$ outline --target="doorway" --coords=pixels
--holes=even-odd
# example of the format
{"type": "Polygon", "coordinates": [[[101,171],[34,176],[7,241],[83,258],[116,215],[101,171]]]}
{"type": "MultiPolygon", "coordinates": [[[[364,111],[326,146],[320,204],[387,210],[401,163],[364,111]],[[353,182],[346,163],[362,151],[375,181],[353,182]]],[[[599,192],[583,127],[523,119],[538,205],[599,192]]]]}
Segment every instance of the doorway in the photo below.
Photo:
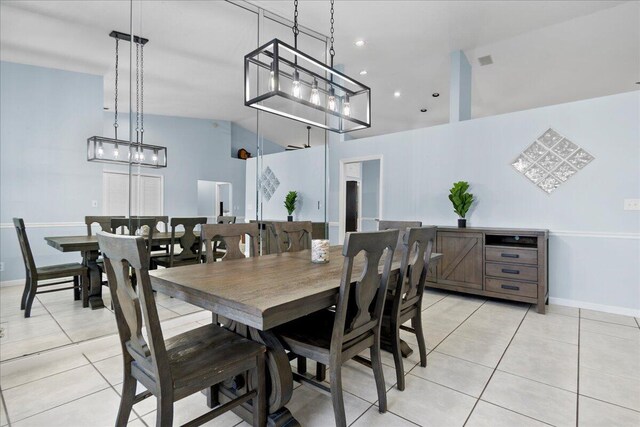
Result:
{"type": "Polygon", "coordinates": [[[365,231],[377,231],[377,221],[381,217],[382,199],[382,155],[363,158],[344,159],[340,161],[339,219],[339,244],[343,243],[346,232],[365,231]]]}
{"type": "Polygon", "coordinates": [[[198,204],[197,215],[207,217],[209,223],[216,223],[217,216],[222,215],[232,215],[232,184],[228,182],[197,180],[197,186],[198,204]]]}

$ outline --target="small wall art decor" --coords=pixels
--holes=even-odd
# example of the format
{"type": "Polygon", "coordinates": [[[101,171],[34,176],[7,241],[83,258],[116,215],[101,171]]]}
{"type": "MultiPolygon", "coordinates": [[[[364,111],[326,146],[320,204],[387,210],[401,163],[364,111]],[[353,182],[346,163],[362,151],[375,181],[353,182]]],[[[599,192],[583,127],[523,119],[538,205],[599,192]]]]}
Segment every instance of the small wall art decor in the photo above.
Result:
{"type": "Polygon", "coordinates": [[[539,188],[549,194],[554,191],[571,177],[584,168],[595,158],[585,150],[550,127],[530,145],[511,163],[512,167],[539,188]]]}
{"type": "Polygon", "coordinates": [[[262,193],[264,197],[268,202],[273,195],[280,184],[279,180],[277,178],[268,165],[261,175],[258,181],[258,188],[262,193]]]}

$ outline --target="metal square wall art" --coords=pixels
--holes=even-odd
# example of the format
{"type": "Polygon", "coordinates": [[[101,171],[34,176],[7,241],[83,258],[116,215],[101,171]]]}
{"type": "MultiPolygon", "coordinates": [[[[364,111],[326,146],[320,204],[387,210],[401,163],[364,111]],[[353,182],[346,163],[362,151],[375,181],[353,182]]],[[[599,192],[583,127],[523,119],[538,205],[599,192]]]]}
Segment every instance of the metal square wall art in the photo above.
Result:
{"type": "Polygon", "coordinates": [[[562,184],[593,161],[594,157],[585,150],[550,127],[530,145],[511,163],[512,167],[539,188],[549,194],[556,190],[562,184]]]}
{"type": "Polygon", "coordinates": [[[258,181],[258,188],[262,193],[265,198],[268,202],[277,189],[280,184],[279,180],[277,178],[268,165],[261,175],[258,181]]]}

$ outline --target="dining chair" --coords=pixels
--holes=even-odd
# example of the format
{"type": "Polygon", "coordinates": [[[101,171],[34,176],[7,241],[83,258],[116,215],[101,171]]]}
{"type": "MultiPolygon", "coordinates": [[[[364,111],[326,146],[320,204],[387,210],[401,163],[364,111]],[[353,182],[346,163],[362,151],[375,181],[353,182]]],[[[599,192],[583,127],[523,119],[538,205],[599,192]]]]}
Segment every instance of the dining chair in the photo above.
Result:
{"type": "Polygon", "coordinates": [[[422,221],[403,221],[383,220],[378,221],[378,230],[398,229],[400,232],[398,237],[398,241],[396,247],[396,251],[402,250],[403,245],[404,235],[407,229],[413,227],[422,227],[422,221]]]}
{"type": "Polygon", "coordinates": [[[100,227],[101,231],[109,232],[112,230],[111,225],[111,219],[116,218],[124,218],[124,216],[85,216],[85,223],[87,227],[87,236],[92,236],[92,226],[97,223],[100,227]]]}
{"type": "Polygon", "coordinates": [[[196,226],[202,226],[207,223],[207,217],[174,217],[170,219],[171,233],[171,240],[169,248],[169,255],[160,255],[152,257],[152,265],[168,268],[185,265],[200,263],[200,245],[194,232],[196,226]],[[178,238],[176,238],[177,227],[183,227],[183,234],[178,238]],[[175,247],[178,242],[182,250],[179,253],[175,254],[175,247]]]}
{"type": "Polygon", "coordinates": [[[127,234],[131,236],[138,235],[144,235],[146,238],[146,247],[147,255],[150,256],[152,248],[152,241],[156,224],[155,217],[133,217],[131,218],[112,218],[111,223],[111,232],[114,234],[127,234]]]}
{"type": "Polygon", "coordinates": [[[226,252],[220,261],[224,261],[242,259],[246,257],[240,248],[240,243],[243,237],[248,236],[250,247],[250,256],[255,256],[259,254],[258,249],[259,230],[256,223],[240,223],[236,224],[206,224],[201,226],[201,251],[204,246],[205,253],[199,255],[209,263],[215,262],[215,250],[216,242],[221,241],[226,245],[226,252]]]}
{"type": "Polygon", "coordinates": [[[219,215],[221,216],[217,216],[217,218],[216,222],[219,224],[232,224],[236,223],[236,216],[229,216],[219,215]]]}
{"type": "Polygon", "coordinates": [[[126,426],[134,404],[152,395],[156,397],[157,404],[156,427],[172,426],[174,412],[173,403],[192,394],[215,387],[222,382],[244,373],[255,372],[253,383],[237,391],[243,394],[191,421],[188,425],[200,425],[245,402],[252,401],[254,426],[264,426],[266,421],[265,360],[265,346],[213,324],[196,328],[165,340],[162,332],[148,271],[149,260],[144,240],[138,236],[122,236],[98,232],[98,241],[105,258],[105,267],[112,296],[124,362],[124,374],[120,405],[115,426],[126,426]],[[136,291],[132,286],[127,271],[132,268],[140,280],[136,291]],[[147,390],[136,395],[137,382],[141,383],[147,390]],[[147,338],[141,332],[145,325],[147,338]]]}
{"type": "Polygon", "coordinates": [[[311,248],[312,224],[310,221],[299,221],[297,222],[275,222],[271,223],[271,229],[277,243],[278,253],[287,252],[295,252],[311,248]]]}
{"type": "Polygon", "coordinates": [[[294,373],[294,377],[300,381],[309,383],[331,394],[333,403],[335,422],[338,427],[346,426],[346,421],[342,388],[341,366],[364,350],[370,349],[371,361],[369,366],[373,369],[378,397],[379,412],[384,413],[387,406],[385,384],[381,362],[380,347],[381,320],[393,257],[398,234],[398,230],[355,233],[347,234],[342,252],[344,259],[338,299],[335,311],[325,309],[275,328],[275,332],[280,338],[285,348],[296,355],[312,359],[320,364],[329,366],[330,378],[330,387],[303,375],[294,373]],[[354,263],[356,256],[364,252],[364,266],[362,272],[353,277],[354,263]],[[382,275],[378,269],[382,258],[383,262],[382,275]]]}
{"type": "Polygon", "coordinates": [[[403,363],[400,345],[400,329],[415,334],[418,343],[420,358],[420,366],[426,367],[427,363],[425,340],[422,325],[422,302],[426,278],[432,251],[435,243],[436,233],[436,227],[425,227],[423,228],[408,228],[403,239],[401,267],[396,282],[389,285],[391,295],[387,297],[382,320],[383,337],[389,337],[395,365],[397,380],[397,387],[400,391],[405,389],[405,380],[403,363]],[[403,325],[410,320],[411,327],[403,325]]]}
{"type": "Polygon", "coordinates": [[[88,307],[89,284],[88,268],[80,263],[71,263],[41,267],[37,267],[34,260],[23,219],[21,218],[13,218],[14,227],[15,227],[25,267],[26,276],[24,289],[21,300],[21,310],[25,310],[24,318],[29,318],[31,314],[31,310],[36,294],[46,293],[72,289],[74,290],[74,300],[80,300],[82,297],[82,307],[88,307]],[[74,286],[38,291],[39,288],[62,284],[73,283],[74,286]],[[69,280],[58,281],[56,282],[39,284],[40,281],[56,279],[62,278],[72,278],[69,280]]]}

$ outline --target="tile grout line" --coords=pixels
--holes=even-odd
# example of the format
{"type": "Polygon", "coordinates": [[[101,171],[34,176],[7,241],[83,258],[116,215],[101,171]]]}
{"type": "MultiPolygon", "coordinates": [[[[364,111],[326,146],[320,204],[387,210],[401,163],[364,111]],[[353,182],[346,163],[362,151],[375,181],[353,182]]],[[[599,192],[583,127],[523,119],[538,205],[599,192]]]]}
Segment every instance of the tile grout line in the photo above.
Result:
{"type": "MultiPolygon", "coordinates": [[[[478,403],[482,398],[482,397],[493,377],[499,365],[510,346],[517,333],[525,319],[528,313],[531,309],[531,304],[524,314],[518,325],[501,356],[493,370],[488,380],[483,388],[472,409],[464,422],[463,427],[467,424],[476,407],[478,403]]],[[[518,414],[526,416],[526,415],[518,413],[518,414]]]]}
{"type": "MultiPolygon", "coordinates": [[[[356,418],[353,422],[349,424],[350,427],[354,425],[358,420],[358,419],[362,418],[365,413],[373,407],[375,406],[375,402],[368,407],[357,417],[356,418]]],[[[345,414],[346,416],[346,412],[345,410],[345,414]]]]}
{"type": "Polygon", "coordinates": [[[477,400],[490,405],[498,407],[507,411],[540,423],[550,426],[555,427],[554,425],[544,421],[531,417],[531,416],[520,413],[511,409],[498,404],[481,399],[477,400]]]}
{"type": "MultiPolygon", "coordinates": [[[[104,380],[109,386],[108,388],[111,388],[120,398],[121,399],[122,397],[115,388],[107,379],[98,369],[88,358],[83,352],[82,354],[83,356],[96,371],[104,380]]],[[[138,420],[139,418],[142,422],[142,417],[132,406],[132,410],[133,412],[137,417],[138,420]]],[[[145,424],[143,420],[143,424],[147,425],[145,424]]],[[[152,410],[150,413],[153,412],[152,410]]],[[[129,422],[128,420],[127,423],[129,422]]]]}
{"type": "Polygon", "coordinates": [[[7,422],[7,426],[11,427],[11,421],[9,415],[8,410],[2,389],[0,389],[0,399],[2,402],[2,410],[4,413],[6,417],[7,422]]]}
{"type": "Polygon", "coordinates": [[[71,343],[75,343],[67,333],[66,331],[49,310],[43,302],[42,302],[38,296],[36,296],[36,297],[42,306],[51,317],[53,320],[64,334],[69,340],[71,343]]]}
{"type": "Polygon", "coordinates": [[[580,394],[578,395],[586,398],[604,403],[608,405],[615,406],[619,408],[635,412],[640,414],[640,410],[638,410],[621,405],[616,403],[610,402],[597,398],[588,395],[580,394]]]}
{"type": "Polygon", "coordinates": [[[637,325],[638,325],[638,328],[640,328],[640,322],[637,317],[634,317],[635,320],[637,325]]]}

